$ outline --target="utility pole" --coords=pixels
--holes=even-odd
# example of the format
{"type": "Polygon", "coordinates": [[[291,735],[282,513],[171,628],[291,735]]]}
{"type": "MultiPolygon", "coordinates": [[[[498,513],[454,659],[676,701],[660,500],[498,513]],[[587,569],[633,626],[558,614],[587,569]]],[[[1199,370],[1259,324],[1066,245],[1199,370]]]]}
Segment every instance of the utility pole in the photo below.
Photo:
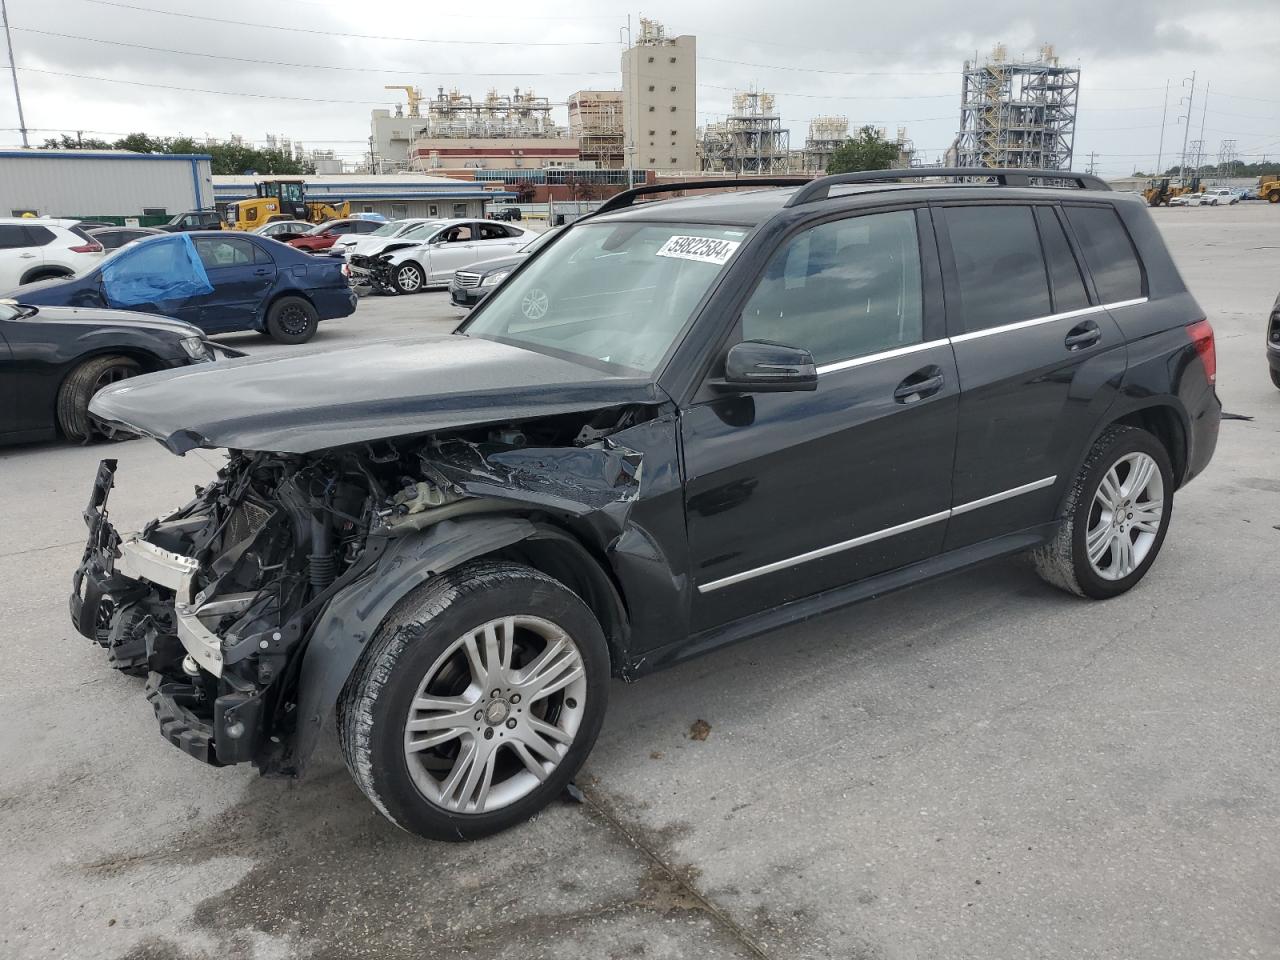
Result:
{"type": "Polygon", "coordinates": [[[1203,158],[1204,143],[1205,121],[1207,114],[1207,107],[1209,88],[1209,83],[1206,82],[1202,112],[1202,121],[1200,135],[1201,148],[1197,158],[1197,162],[1196,175],[1200,176],[1203,158]]]}
{"type": "Polygon", "coordinates": [[[1167,119],[1167,108],[1170,85],[1171,81],[1167,79],[1163,106],[1162,111],[1162,120],[1156,167],[1153,173],[1158,178],[1162,173],[1163,144],[1167,119]]]}
{"type": "Polygon", "coordinates": [[[1096,152],[1091,151],[1089,155],[1089,163],[1086,172],[1091,175],[1096,175],[1096,152]]]}
{"type": "Polygon", "coordinates": [[[369,138],[369,169],[371,175],[375,175],[377,171],[375,167],[374,136],[371,134],[369,138]]]}
{"type": "Polygon", "coordinates": [[[1181,183],[1185,185],[1186,181],[1186,155],[1192,106],[1194,98],[1196,73],[1193,70],[1192,77],[1183,80],[1183,86],[1190,82],[1190,94],[1184,98],[1180,98],[1180,102],[1185,102],[1187,106],[1187,112],[1185,118],[1179,116],[1179,121],[1184,123],[1184,139],[1181,156],[1180,179],[1181,183]]]}
{"type": "Polygon", "coordinates": [[[11,69],[15,100],[17,108],[18,120],[24,148],[29,148],[28,132],[26,126],[20,94],[16,65],[14,56],[6,4],[5,0],[0,0],[0,19],[3,23],[7,48],[9,65],[11,69]]]}

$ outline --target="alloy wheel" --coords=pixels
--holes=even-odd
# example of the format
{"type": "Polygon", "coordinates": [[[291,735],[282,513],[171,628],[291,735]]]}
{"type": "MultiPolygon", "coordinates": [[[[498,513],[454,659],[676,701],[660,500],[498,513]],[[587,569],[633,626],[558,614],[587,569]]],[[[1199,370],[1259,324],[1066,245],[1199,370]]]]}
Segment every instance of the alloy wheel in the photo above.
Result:
{"type": "Polygon", "coordinates": [[[466,633],[451,644],[426,673],[411,703],[404,730],[404,755],[412,779],[423,796],[438,806],[455,813],[482,814],[505,807],[528,795],[557,768],[572,746],[584,717],[587,687],[584,659],[572,638],[553,622],[535,616],[509,616],[490,621],[466,633]]]}
{"type": "Polygon", "coordinates": [[[1164,492],[1161,471],[1154,459],[1145,452],[1128,453],[1116,461],[1102,478],[1092,502],[1086,536],[1087,556],[1092,569],[1103,579],[1114,581],[1130,576],[1144,562],[1158,536],[1164,512],[1164,492]]]}
{"type": "Polygon", "coordinates": [[[397,281],[401,289],[407,292],[413,292],[417,290],[421,284],[421,278],[419,272],[414,266],[406,264],[399,271],[397,275],[397,281]]]}

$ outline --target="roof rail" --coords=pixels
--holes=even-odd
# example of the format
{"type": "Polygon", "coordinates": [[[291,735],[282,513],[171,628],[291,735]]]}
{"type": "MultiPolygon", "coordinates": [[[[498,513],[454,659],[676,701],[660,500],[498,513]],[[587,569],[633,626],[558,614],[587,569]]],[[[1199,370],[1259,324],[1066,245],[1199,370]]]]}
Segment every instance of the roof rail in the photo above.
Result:
{"type": "Polygon", "coordinates": [[[634,205],[635,200],[640,196],[682,190],[724,188],[739,186],[797,186],[810,182],[813,178],[804,176],[792,177],[752,177],[708,179],[664,183],[644,184],[619,193],[607,199],[591,215],[599,215],[634,205]]]}
{"type": "Polygon", "coordinates": [[[790,207],[828,198],[831,188],[839,185],[941,177],[969,177],[994,179],[1003,186],[1030,186],[1031,179],[1049,179],[1073,182],[1081,190],[1110,190],[1109,186],[1098,176],[1068,171],[1025,168],[1001,168],[967,167],[939,168],[919,167],[915,168],[854,172],[830,175],[813,180],[792,196],[785,206],[790,207]]]}

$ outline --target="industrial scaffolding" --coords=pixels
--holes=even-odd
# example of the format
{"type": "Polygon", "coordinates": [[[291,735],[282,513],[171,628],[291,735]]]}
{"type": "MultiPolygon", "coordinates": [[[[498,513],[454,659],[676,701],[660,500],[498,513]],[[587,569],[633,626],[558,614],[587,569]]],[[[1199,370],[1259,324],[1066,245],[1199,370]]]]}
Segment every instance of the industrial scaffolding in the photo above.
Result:
{"type": "Polygon", "coordinates": [[[719,172],[771,174],[787,172],[789,155],[789,130],[782,128],[772,94],[753,91],[735,93],[733,100],[733,112],[722,121],[705,125],[701,142],[701,161],[703,170],[719,172]]]}
{"type": "Polygon", "coordinates": [[[564,131],[553,123],[551,116],[552,106],[547,98],[536,96],[533,91],[522,92],[517,87],[511,95],[501,94],[495,89],[490,89],[483,100],[475,100],[468,94],[439,87],[437,96],[427,101],[428,136],[434,138],[551,138],[563,136],[564,131]]]}
{"type": "Polygon", "coordinates": [[[624,111],[621,91],[577,91],[568,97],[569,135],[579,141],[579,154],[582,160],[594,162],[602,169],[621,169],[624,165],[624,111]]]}
{"type": "Polygon", "coordinates": [[[998,45],[986,62],[965,61],[963,74],[961,128],[957,141],[958,161],[961,166],[1066,169],[1071,168],[1080,76],[1079,67],[1062,67],[1051,45],[1042,46],[1037,60],[1010,61],[1003,45],[998,45]]]}
{"type": "Polygon", "coordinates": [[[802,154],[803,169],[811,171],[825,172],[833,153],[849,139],[849,119],[843,116],[822,116],[811,119],[802,154]]]}

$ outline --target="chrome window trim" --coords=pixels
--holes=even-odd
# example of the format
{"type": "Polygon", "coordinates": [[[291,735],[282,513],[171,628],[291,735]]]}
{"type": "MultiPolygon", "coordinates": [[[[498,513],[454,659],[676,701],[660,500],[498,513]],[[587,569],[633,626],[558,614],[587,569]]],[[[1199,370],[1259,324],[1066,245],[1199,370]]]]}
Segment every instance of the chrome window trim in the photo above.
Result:
{"type": "Polygon", "coordinates": [[[698,592],[703,594],[774,572],[913,530],[1037,490],[1052,486],[1058,478],[1054,475],[953,507],[946,510],[877,531],[846,540],[699,585],[698,592]]]}
{"type": "Polygon", "coordinates": [[[910,354],[949,344],[947,337],[935,340],[928,341],[867,355],[820,365],[816,368],[818,375],[842,370],[864,365],[886,359],[910,354]]]}
{"type": "Polygon", "coordinates": [[[1143,297],[1130,300],[1092,306],[998,326],[956,335],[949,339],[954,344],[1066,319],[1091,315],[1114,309],[1146,303],[1149,298],[1143,297]]]}
{"type": "Polygon", "coordinates": [[[1148,303],[1147,296],[1129,300],[1091,306],[999,326],[906,346],[859,357],[822,364],[816,368],[818,375],[834,372],[930,349],[946,344],[954,344],[1067,319],[1091,315],[1110,310],[1148,303]]]}

